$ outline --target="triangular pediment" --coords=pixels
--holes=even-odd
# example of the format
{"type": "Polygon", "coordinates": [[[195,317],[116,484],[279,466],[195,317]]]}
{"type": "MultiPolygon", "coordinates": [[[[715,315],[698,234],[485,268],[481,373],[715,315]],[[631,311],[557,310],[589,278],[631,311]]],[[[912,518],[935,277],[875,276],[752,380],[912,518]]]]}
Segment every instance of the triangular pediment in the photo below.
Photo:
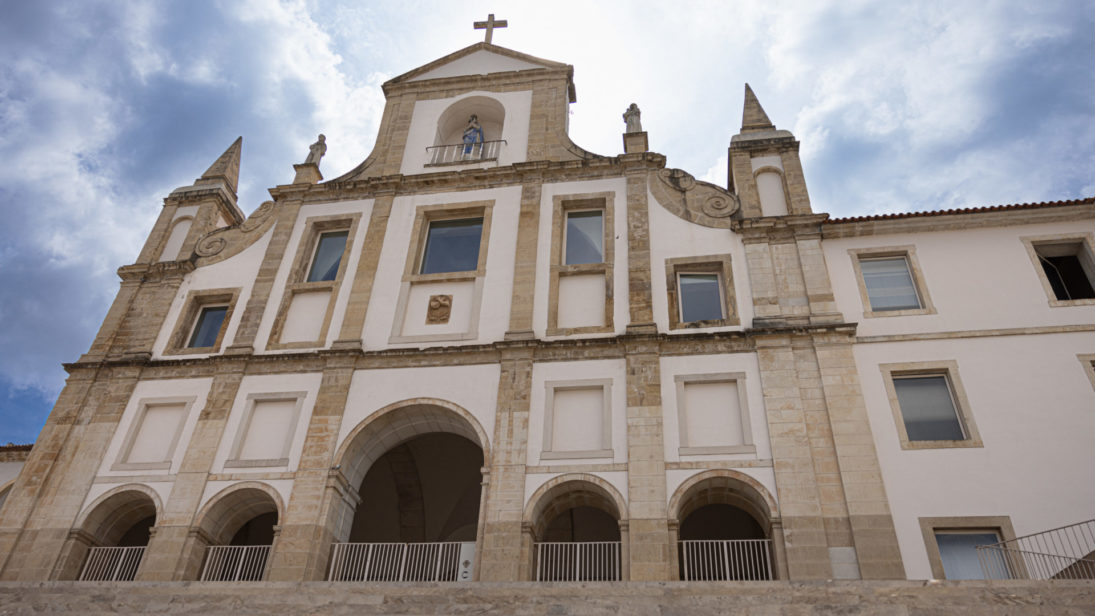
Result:
{"type": "Polygon", "coordinates": [[[392,79],[388,83],[395,83],[454,77],[539,69],[549,69],[564,68],[568,65],[539,58],[487,43],[481,42],[460,50],[392,79]]]}

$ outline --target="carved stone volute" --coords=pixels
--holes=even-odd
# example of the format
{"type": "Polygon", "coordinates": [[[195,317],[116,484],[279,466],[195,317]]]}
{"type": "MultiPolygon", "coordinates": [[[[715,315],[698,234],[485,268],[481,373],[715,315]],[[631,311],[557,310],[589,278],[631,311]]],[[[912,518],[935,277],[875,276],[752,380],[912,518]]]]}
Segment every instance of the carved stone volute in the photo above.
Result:
{"type": "Polygon", "coordinates": [[[199,265],[204,266],[223,260],[240,252],[263,235],[275,218],[272,214],[276,211],[274,201],[266,201],[242,223],[235,225],[215,230],[201,237],[195,247],[195,253],[200,260],[199,265]]]}
{"type": "Polygon", "coordinates": [[[708,227],[719,228],[730,228],[732,216],[740,210],[740,202],[738,196],[715,185],[697,180],[691,175],[681,169],[661,169],[649,175],[649,186],[652,193],[661,205],[682,219],[708,227]]]}

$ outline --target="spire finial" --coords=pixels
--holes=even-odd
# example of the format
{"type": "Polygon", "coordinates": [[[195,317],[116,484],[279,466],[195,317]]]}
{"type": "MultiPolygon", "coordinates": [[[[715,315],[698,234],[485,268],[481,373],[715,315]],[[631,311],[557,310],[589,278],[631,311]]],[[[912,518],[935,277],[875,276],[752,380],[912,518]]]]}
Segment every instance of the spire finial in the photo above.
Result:
{"type": "Polygon", "coordinates": [[[748,132],[770,130],[776,129],[761,106],[756,96],[748,83],[745,83],[745,91],[742,126],[741,132],[748,132]]]}
{"type": "Polygon", "coordinates": [[[237,192],[242,144],[242,136],[239,136],[227,149],[205,172],[195,184],[207,184],[222,180],[233,194],[237,192]]]}

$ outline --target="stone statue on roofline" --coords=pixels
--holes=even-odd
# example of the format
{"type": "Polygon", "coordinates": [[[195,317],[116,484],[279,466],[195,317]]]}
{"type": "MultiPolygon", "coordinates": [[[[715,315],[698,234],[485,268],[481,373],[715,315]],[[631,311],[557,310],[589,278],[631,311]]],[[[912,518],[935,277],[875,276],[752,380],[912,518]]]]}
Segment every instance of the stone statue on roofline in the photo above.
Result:
{"type": "Polygon", "coordinates": [[[640,119],[641,113],[636,103],[632,103],[624,113],[623,116],[626,126],[625,133],[634,133],[643,132],[640,119]]]}
{"type": "Polygon", "coordinates": [[[325,154],[327,147],[325,143],[325,134],[318,134],[318,140],[309,147],[309,152],[303,164],[313,164],[318,167],[321,159],[325,154]]]}

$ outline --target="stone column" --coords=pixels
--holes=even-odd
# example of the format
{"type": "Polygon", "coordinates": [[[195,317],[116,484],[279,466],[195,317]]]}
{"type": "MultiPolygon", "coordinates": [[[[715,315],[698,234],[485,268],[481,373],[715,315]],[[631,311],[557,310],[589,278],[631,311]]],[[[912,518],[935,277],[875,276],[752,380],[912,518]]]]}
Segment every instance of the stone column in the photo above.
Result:
{"type": "Polygon", "coordinates": [[[206,541],[197,541],[192,531],[217,448],[222,438],[225,425],[244,374],[245,363],[239,360],[219,362],[205,405],[199,416],[169,497],[165,503],[163,513],[156,522],[157,531],[151,538],[143,558],[139,579],[149,581],[160,581],[196,579],[206,541]]]}
{"type": "Polygon", "coordinates": [[[325,369],[315,405],[308,427],[299,468],[296,472],[292,492],[284,519],[279,521],[281,532],[276,548],[272,550],[266,579],[270,581],[308,581],[321,580],[325,577],[332,543],[338,540],[339,530],[336,523],[339,517],[325,515],[342,500],[341,494],[328,490],[328,480],[338,442],[338,437],[354,369],[355,355],[331,356],[325,369]]]}
{"type": "Polygon", "coordinates": [[[532,348],[521,344],[502,348],[501,370],[490,465],[490,482],[487,488],[487,497],[478,549],[480,581],[516,581],[522,572],[524,536],[522,530],[530,400],[532,381],[532,348]]]}
{"type": "Polygon", "coordinates": [[[510,305],[510,323],[505,339],[530,339],[534,337],[533,328],[533,310],[535,303],[535,281],[538,247],[539,226],[542,186],[538,183],[523,184],[522,188],[512,293],[512,299],[510,305]]]}
{"type": "Polygon", "coordinates": [[[630,581],[661,581],[671,579],[670,564],[670,538],[667,515],[666,476],[662,416],[659,351],[656,341],[631,341],[625,344],[627,372],[627,397],[626,404],[628,467],[628,545],[630,581]]]}

